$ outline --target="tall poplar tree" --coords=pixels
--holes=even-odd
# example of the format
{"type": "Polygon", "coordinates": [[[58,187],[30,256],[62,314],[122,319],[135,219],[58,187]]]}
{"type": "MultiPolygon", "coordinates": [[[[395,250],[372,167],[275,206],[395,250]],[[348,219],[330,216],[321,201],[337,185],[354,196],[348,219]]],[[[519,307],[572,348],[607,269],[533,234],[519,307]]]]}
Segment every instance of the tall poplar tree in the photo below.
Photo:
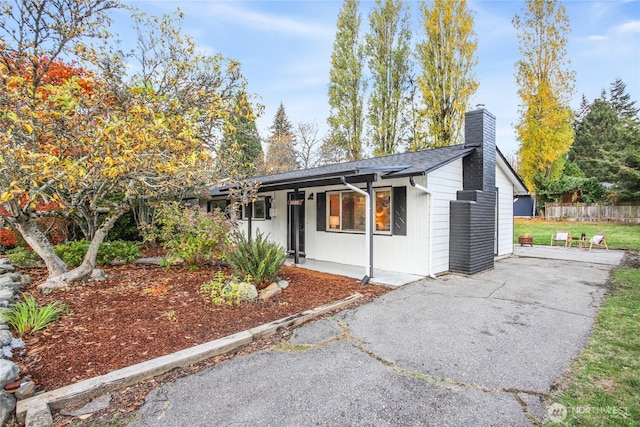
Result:
{"type": "MultiPolygon", "coordinates": [[[[473,18],[465,0],[434,0],[431,9],[424,0],[420,4],[426,40],[416,45],[416,56],[422,71],[417,81],[424,101],[424,109],[420,112],[426,123],[428,138],[422,141],[426,146],[439,147],[454,145],[461,142],[463,122],[469,98],[474,94],[479,85],[473,74],[473,68],[477,63],[475,52],[477,48],[477,42],[473,28],[473,18]]],[[[417,146],[416,149],[427,148],[417,146]]]]}
{"type": "Polygon", "coordinates": [[[366,50],[369,68],[373,85],[369,103],[368,117],[371,128],[371,143],[374,149],[374,155],[379,156],[393,154],[397,152],[400,139],[402,138],[402,126],[406,109],[403,102],[408,88],[410,73],[410,46],[411,32],[409,26],[408,6],[404,4],[402,0],[376,0],[376,7],[369,13],[370,27],[370,33],[366,35],[366,50]]]}
{"type": "Polygon", "coordinates": [[[267,140],[268,147],[267,148],[265,166],[266,172],[270,174],[281,173],[299,169],[299,165],[295,148],[295,144],[296,140],[293,126],[287,117],[285,109],[282,103],[281,103],[274,117],[274,121],[270,129],[271,133],[267,140]]]}
{"type": "Polygon", "coordinates": [[[570,23],[564,7],[559,5],[556,0],[526,0],[526,11],[523,18],[517,15],[513,18],[513,24],[518,33],[519,46],[522,57],[516,64],[516,80],[519,87],[518,91],[521,101],[519,110],[520,118],[515,127],[520,145],[519,154],[521,159],[520,172],[526,184],[535,191],[535,182],[544,179],[555,179],[561,172],[563,164],[563,157],[569,150],[573,142],[574,135],[572,126],[573,114],[569,106],[570,98],[574,91],[575,74],[570,68],[570,62],[567,58],[567,35],[570,31],[570,23]]]}
{"type": "Polygon", "coordinates": [[[362,137],[364,122],[364,93],[366,89],[366,80],[363,74],[364,64],[364,51],[359,34],[361,22],[361,15],[358,11],[359,0],[345,0],[343,7],[338,17],[336,35],[331,58],[331,64],[329,90],[329,104],[331,108],[330,115],[328,119],[334,143],[343,148],[347,155],[347,160],[355,160],[362,157],[362,137]]]}

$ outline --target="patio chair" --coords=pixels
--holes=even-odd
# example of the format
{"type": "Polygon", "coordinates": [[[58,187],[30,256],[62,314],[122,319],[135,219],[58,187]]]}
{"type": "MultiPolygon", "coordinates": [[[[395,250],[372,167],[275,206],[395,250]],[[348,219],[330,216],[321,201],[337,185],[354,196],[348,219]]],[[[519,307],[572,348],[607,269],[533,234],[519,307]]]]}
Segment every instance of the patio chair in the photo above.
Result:
{"type": "Polygon", "coordinates": [[[608,250],[608,246],[606,242],[606,234],[602,233],[600,233],[595,235],[591,238],[589,244],[590,242],[589,250],[591,250],[593,246],[599,247],[604,246],[606,250],[608,250]]]}
{"type": "Polygon", "coordinates": [[[552,234],[551,238],[550,246],[554,246],[554,242],[564,242],[564,246],[566,247],[570,246],[571,239],[569,231],[557,231],[553,236],[552,234]]]}

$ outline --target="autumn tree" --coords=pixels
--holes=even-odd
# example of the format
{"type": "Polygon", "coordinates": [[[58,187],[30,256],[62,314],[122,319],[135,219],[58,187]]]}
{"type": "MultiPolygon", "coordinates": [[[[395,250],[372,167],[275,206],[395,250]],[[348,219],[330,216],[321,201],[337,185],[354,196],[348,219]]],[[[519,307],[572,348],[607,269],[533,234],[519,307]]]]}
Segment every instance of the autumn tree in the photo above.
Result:
{"type": "Polygon", "coordinates": [[[336,35],[331,58],[331,67],[329,79],[329,103],[331,110],[328,120],[335,145],[339,144],[346,151],[348,160],[356,160],[362,158],[362,143],[364,123],[364,100],[367,83],[364,74],[364,50],[360,36],[361,15],[358,11],[359,0],[345,0],[343,7],[338,17],[336,35]]]}
{"type": "Polygon", "coordinates": [[[519,111],[520,117],[516,127],[517,137],[520,143],[519,155],[521,160],[520,173],[528,187],[534,191],[536,178],[539,174],[546,179],[552,179],[558,176],[562,169],[562,159],[573,143],[573,131],[571,125],[573,117],[569,104],[574,88],[575,73],[570,70],[566,47],[570,25],[564,6],[559,6],[557,0],[526,0],[525,17],[515,16],[513,23],[516,30],[522,57],[516,64],[516,80],[519,88],[518,93],[521,100],[519,111]]]}
{"type": "Polygon", "coordinates": [[[419,149],[448,146],[461,143],[464,115],[468,108],[468,100],[476,91],[479,85],[473,74],[473,69],[477,62],[475,55],[477,48],[477,41],[473,26],[473,18],[466,0],[433,0],[431,7],[424,0],[420,7],[425,39],[416,45],[416,55],[421,71],[418,82],[424,104],[421,114],[426,123],[428,139],[422,141],[427,145],[415,147],[419,149]]]}
{"type": "Polygon", "coordinates": [[[88,274],[93,270],[98,249],[115,223],[137,200],[180,196],[211,180],[212,152],[229,123],[236,88],[244,86],[238,63],[221,58],[196,55],[194,42],[180,36],[179,26],[168,18],[146,21],[138,15],[138,44],[135,57],[127,57],[119,51],[102,51],[86,43],[92,36],[107,37],[108,11],[119,5],[110,1],[42,0],[17,2],[3,9],[0,29],[4,42],[0,48],[0,165],[0,202],[9,215],[6,219],[44,261],[49,271],[49,278],[42,288],[61,287],[88,274]],[[72,218],[86,228],[85,234],[91,237],[89,249],[82,263],[72,270],[56,255],[51,244],[37,227],[38,218],[52,213],[37,210],[41,202],[56,204],[55,214],[72,218]],[[94,70],[90,75],[67,77],[48,83],[50,66],[63,58],[74,58],[80,68],[94,70]],[[140,67],[126,66],[136,57],[140,67]],[[129,76],[129,69],[140,70],[129,76]]]}
{"type": "Polygon", "coordinates": [[[366,51],[372,84],[372,91],[370,96],[368,117],[371,130],[371,143],[376,157],[396,153],[402,136],[402,125],[406,111],[403,103],[410,73],[410,49],[409,44],[411,37],[408,8],[401,0],[376,0],[376,5],[369,15],[370,25],[370,31],[366,36],[366,51]]]}
{"type": "Polygon", "coordinates": [[[281,102],[274,118],[273,124],[270,128],[270,134],[267,140],[267,148],[265,164],[265,169],[268,174],[275,174],[299,169],[299,165],[295,149],[296,139],[293,127],[286,114],[284,105],[281,102]]]}

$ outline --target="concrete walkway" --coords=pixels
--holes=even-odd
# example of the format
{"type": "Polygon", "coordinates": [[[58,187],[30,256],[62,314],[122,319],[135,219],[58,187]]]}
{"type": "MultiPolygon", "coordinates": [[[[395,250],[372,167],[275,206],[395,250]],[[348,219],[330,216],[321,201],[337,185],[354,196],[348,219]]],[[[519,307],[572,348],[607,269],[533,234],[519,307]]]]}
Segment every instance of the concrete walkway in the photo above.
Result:
{"type": "Polygon", "coordinates": [[[235,358],[152,391],[138,414],[140,419],[132,426],[272,425],[277,426],[321,425],[369,425],[373,426],[426,425],[442,426],[477,425],[527,426],[546,418],[546,410],[541,400],[586,343],[612,268],[620,262],[623,253],[546,247],[516,248],[516,256],[499,261],[493,270],[470,277],[447,275],[434,279],[424,279],[401,287],[370,303],[309,324],[296,330],[287,345],[235,358]]]}

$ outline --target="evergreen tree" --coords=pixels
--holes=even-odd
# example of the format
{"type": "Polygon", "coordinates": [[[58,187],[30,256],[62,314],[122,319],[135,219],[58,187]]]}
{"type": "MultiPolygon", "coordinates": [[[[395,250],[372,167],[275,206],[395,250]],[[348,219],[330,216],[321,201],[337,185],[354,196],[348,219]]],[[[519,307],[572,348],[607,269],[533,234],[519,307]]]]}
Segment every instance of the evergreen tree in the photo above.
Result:
{"type": "Polygon", "coordinates": [[[334,143],[340,145],[346,151],[348,160],[355,160],[362,157],[362,137],[364,122],[363,104],[366,87],[366,80],[363,74],[364,62],[364,51],[359,35],[361,16],[358,12],[359,0],[345,0],[343,7],[338,17],[336,37],[331,58],[331,64],[329,90],[329,103],[331,110],[328,120],[333,138],[334,143]]]}
{"type": "Polygon", "coordinates": [[[638,113],[640,109],[635,107],[636,102],[631,100],[630,96],[626,91],[626,84],[618,77],[610,86],[610,100],[618,115],[623,119],[638,122],[638,113]]]}
{"type": "Polygon", "coordinates": [[[416,56],[422,69],[418,81],[425,104],[422,113],[427,125],[429,138],[428,145],[435,147],[454,145],[461,142],[464,115],[468,108],[468,100],[477,89],[479,84],[472,74],[473,68],[476,64],[475,52],[477,48],[477,42],[473,28],[473,18],[465,0],[435,0],[430,8],[424,0],[421,5],[423,23],[426,39],[416,46],[416,56]]]}
{"type": "Polygon", "coordinates": [[[410,75],[410,53],[409,42],[411,38],[409,23],[408,7],[400,0],[376,0],[376,6],[369,15],[370,23],[370,33],[366,35],[366,51],[373,84],[372,91],[369,102],[369,111],[368,116],[371,129],[371,143],[374,149],[374,155],[379,156],[397,153],[399,142],[402,136],[402,126],[406,109],[403,103],[405,98],[410,75]]]}
{"type": "Polygon", "coordinates": [[[615,182],[614,172],[606,165],[608,154],[603,157],[602,153],[608,153],[620,146],[620,121],[612,104],[606,100],[596,99],[589,107],[583,118],[575,122],[575,135],[574,142],[568,155],[569,160],[574,161],[587,177],[595,177],[601,182],[615,182]]]}
{"type": "Polygon", "coordinates": [[[267,140],[267,149],[265,165],[265,172],[271,174],[286,172],[299,169],[295,146],[296,140],[293,127],[286,114],[283,104],[281,103],[277,111],[272,125],[270,128],[271,133],[267,140]]]}
{"type": "Polygon", "coordinates": [[[264,167],[264,154],[262,149],[261,140],[255,122],[255,116],[252,105],[247,98],[246,93],[242,92],[237,96],[236,106],[230,117],[230,124],[233,126],[227,128],[220,148],[220,155],[228,157],[235,156],[235,163],[240,169],[240,176],[252,176],[260,173],[264,167]]]}
{"type": "Polygon", "coordinates": [[[517,31],[522,58],[516,63],[516,79],[519,87],[518,94],[521,99],[519,122],[515,125],[520,145],[519,154],[521,159],[520,172],[527,186],[535,192],[537,176],[541,175],[544,179],[554,179],[561,173],[563,156],[567,153],[573,142],[573,113],[568,106],[574,89],[575,73],[569,69],[566,46],[570,24],[564,7],[558,5],[556,0],[526,0],[526,12],[523,19],[516,15],[513,21],[514,26],[517,31]]]}
{"type": "Polygon", "coordinates": [[[612,83],[608,98],[606,91],[602,91],[600,98],[596,99],[586,108],[580,108],[587,113],[578,117],[574,125],[575,131],[575,140],[569,154],[568,158],[577,164],[586,176],[592,177],[601,182],[614,183],[613,191],[617,201],[635,201],[640,199],[640,122],[638,118],[638,109],[634,108],[635,103],[626,92],[624,83],[619,79],[612,83]]]}

